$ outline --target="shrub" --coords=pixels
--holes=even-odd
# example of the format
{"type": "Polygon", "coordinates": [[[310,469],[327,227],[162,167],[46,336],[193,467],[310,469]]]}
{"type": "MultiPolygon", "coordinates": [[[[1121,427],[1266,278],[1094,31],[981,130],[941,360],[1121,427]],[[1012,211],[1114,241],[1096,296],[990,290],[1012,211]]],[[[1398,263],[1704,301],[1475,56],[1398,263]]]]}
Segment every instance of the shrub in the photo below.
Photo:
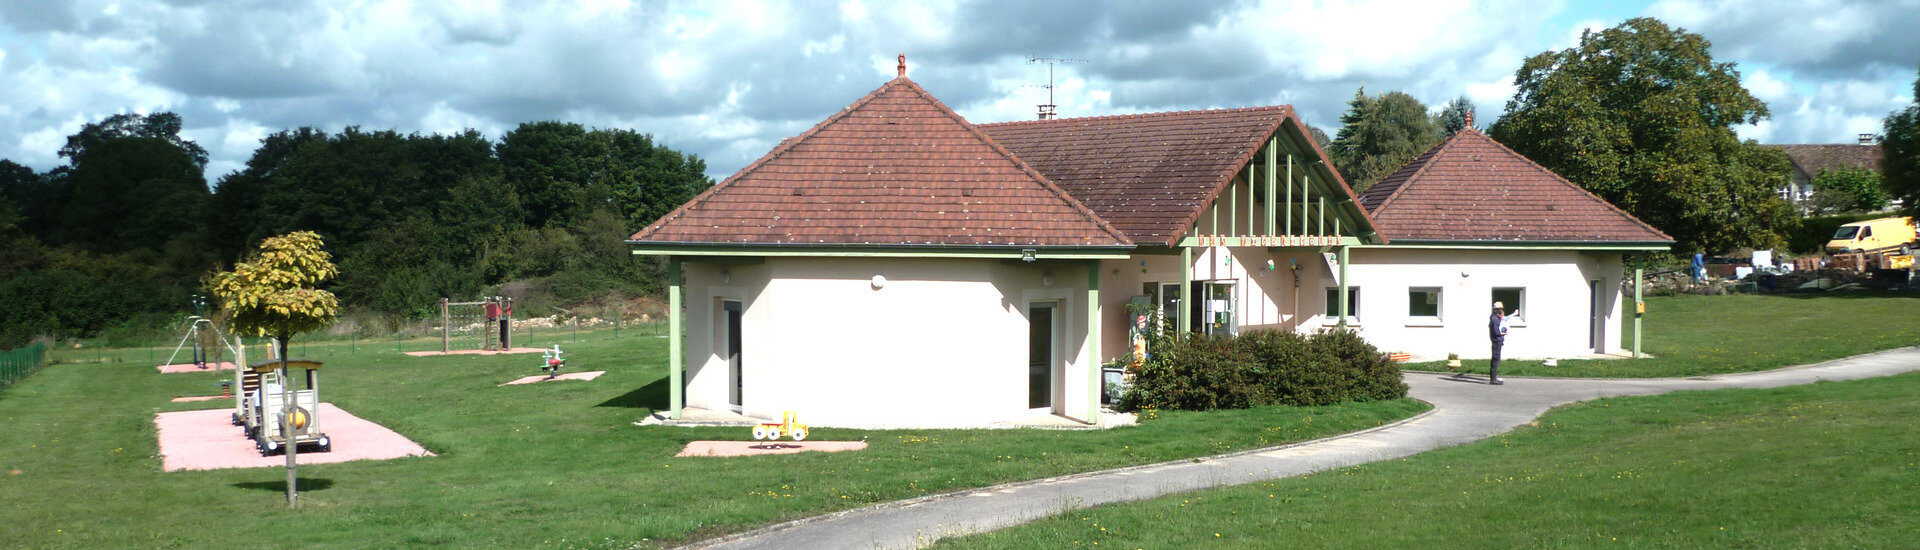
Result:
{"type": "Polygon", "coordinates": [[[1156,338],[1150,344],[1150,358],[1133,375],[1132,383],[1120,402],[1121,409],[1135,410],[1147,407],[1188,410],[1249,407],[1276,404],[1303,406],[1327,405],[1346,401],[1391,399],[1406,396],[1407,387],[1398,371],[1382,353],[1352,332],[1336,331],[1308,336],[1283,331],[1252,331],[1237,337],[1189,336],[1156,338]]]}

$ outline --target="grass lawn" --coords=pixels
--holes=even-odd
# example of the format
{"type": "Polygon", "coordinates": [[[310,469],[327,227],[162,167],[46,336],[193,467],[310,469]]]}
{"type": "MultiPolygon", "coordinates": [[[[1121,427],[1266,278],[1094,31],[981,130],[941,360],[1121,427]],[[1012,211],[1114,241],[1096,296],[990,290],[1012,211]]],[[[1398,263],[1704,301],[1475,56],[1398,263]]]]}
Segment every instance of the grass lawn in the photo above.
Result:
{"type": "MultiPolygon", "coordinates": [[[[499,383],[536,372],[539,355],[402,357],[392,341],[313,344],[293,355],[323,360],[322,399],[418,441],[439,457],[300,466],[301,510],[284,509],[282,468],[162,473],[156,447],[154,413],[221,405],[169,402],[169,397],[215,393],[220,373],[157,374],[149,357],[164,359],[172,349],[60,350],[57,363],[0,394],[0,547],[86,546],[91,547],[382,547],[423,545],[537,547],[620,547],[661,545],[874,503],[992,484],[1249,449],[1363,429],[1416,414],[1427,405],[1406,400],[1310,408],[1275,407],[1206,413],[1164,412],[1140,426],[1098,431],[996,430],[815,430],[811,439],[868,439],[869,451],[723,459],[673,458],[686,441],[748,438],[747,429],[639,427],[630,424],[666,402],[665,340],[631,329],[615,340],[609,332],[583,333],[575,344],[561,331],[516,340],[519,345],[547,346],[560,339],[574,370],[607,370],[599,380],[498,387],[499,383]]],[[[438,348],[436,339],[407,342],[407,349],[438,348]]]]}
{"type": "MultiPolygon", "coordinates": [[[[1561,360],[1556,367],[1546,367],[1539,361],[1502,360],[1502,375],[1576,377],[1668,377],[1756,371],[1813,363],[1872,352],[1920,344],[1920,323],[1913,322],[1920,309],[1920,293],[1853,292],[1845,293],[1785,295],[1667,296],[1646,298],[1648,313],[1643,319],[1644,352],[1654,357],[1635,360],[1561,360]]],[[[1407,370],[1444,371],[1443,361],[1404,365],[1407,370]]],[[[1486,373],[1487,360],[1462,361],[1472,372],[1486,373]]],[[[1623,319],[1622,335],[1631,345],[1631,315],[1623,319]]]]}
{"type": "Polygon", "coordinates": [[[1887,378],[1761,390],[1727,390],[1599,400],[1560,408],[1504,436],[1395,461],[1282,480],[1079,511],[1000,532],[954,540],[950,548],[1020,548],[1355,547],[1360,548],[1624,546],[1694,548],[1765,547],[1912,547],[1920,532],[1920,377],[1920,373],[1887,378]]]}

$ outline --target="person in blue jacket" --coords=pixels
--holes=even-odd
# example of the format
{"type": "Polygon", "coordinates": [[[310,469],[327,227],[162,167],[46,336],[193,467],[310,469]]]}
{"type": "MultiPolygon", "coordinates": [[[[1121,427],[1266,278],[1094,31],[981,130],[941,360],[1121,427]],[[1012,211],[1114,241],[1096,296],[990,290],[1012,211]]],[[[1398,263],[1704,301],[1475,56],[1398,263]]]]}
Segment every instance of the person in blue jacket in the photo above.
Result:
{"type": "Polygon", "coordinates": [[[1502,349],[1509,327],[1502,302],[1494,302],[1489,324],[1489,332],[1491,344],[1491,356],[1489,372],[1489,384],[1494,385],[1504,385],[1498,376],[1498,367],[1501,360],[1502,349]]]}

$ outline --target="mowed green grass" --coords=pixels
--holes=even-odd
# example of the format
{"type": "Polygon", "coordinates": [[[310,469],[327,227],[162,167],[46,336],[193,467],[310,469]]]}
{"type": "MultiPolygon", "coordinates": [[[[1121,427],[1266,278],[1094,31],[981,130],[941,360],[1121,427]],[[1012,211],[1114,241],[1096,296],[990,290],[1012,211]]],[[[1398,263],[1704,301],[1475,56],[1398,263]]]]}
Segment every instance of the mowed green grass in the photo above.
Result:
{"type": "MultiPolygon", "coordinates": [[[[1418,414],[1426,404],[1405,400],[1310,408],[1275,407],[1205,413],[1162,412],[1141,426],[1095,431],[1003,430],[848,430],[816,428],[809,439],[868,440],[868,451],[720,459],[673,457],[689,440],[748,440],[746,428],[639,427],[631,424],[666,401],[665,340],[631,329],[615,340],[610,332],[582,333],[575,344],[563,333],[544,334],[564,346],[572,371],[606,370],[599,380],[498,387],[499,383],[538,372],[539,355],[404,357],[394,352],[393,342],[330,343],[299,348],[294,356],[322,359],[322,399],[409,437],[439,456],[300,466],[301,509],[285,509],[282,467],[162,473],[153,421],[157,412],[225,406],[216,403],[170,403],[169,397],[214,394],[220,373],[158,374],[146,357],[172,350],[60,350],[63,360],[108,362],[54,364],[0,395],[0,547],[377,547],[441,545],[459,547],[652,547],[875,503],[1000,483],[1248,449],[1363,429],[1418,414]]],[[[407,342],[407,349],[436,348],[438,339],[407,342]]],[[[535,338],[520,345],[546,346],[555,342],[535,338]]]]}
{"type": "Polygon", "coordinates": [[[1920,373],[1895,377],[1764,390],[1728,390],[1602,400],[1563,407],[1501,437],[1398,460],[1289,479],[1072,512],[1005,531],[954,540],[947,548],[1261,548],[1265,547],[1432,548],[1639,547],[1686,548],[1800,547],[1823,548],[1912,548],[1920,538],[1920,398],[1920,373]]]}
{"type": "MultiPolygon", "coordinates": [[[[1812,363],[1920,344],[1920,293],[1854,292],[1817,294],[1696,296],[1692,295],[1647,297],[1648,311],[1642,322],[1643,351],[1653,357],[1634,360],[1559,360],[1557,366],[1547,368],[1540,360],[1502,360],[1501,375],[1532,376],[1629,378],[1690,376],[1755,371],[1812,363]]],[[[1408,370],[1439,371],[1446,369],[1441,361],[1405,365],[1408,370]]],[[[1472,373],[1486,374],[1488,363],[1485,359],[1462,361],[1472,373]]],[[[1632,317],[1623,318],[1622,335],[1630,348],[1632,340],[1632,317]]]]}

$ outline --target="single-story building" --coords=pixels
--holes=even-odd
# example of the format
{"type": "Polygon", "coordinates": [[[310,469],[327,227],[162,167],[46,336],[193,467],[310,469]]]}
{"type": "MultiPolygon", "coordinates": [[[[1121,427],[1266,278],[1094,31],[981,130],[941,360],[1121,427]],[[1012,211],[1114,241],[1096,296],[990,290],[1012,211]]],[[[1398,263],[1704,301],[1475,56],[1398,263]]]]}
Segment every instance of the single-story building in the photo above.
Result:
{"type": "MultiPolygon", "coordinates": [[[[1499,201],[1434,199],[1469,190],[1444,172],[1462,167],[1508,173],[1510,158],[1489,159],[1491,139],[1456,137],[1421,158],[1432,166],[1397,176],[1400,190],[1368,204],[1337,176],[1290,107],[1278,106],[972,125],[905,76],[904,59],[898,76],[629,238],[634,254],[668,257],[671,334],[670,345],[670,413],[692,406],[770,419],[795,410],[808,424],[854,427],[973,427],[1045,413],[1097,424],[1103,383],[1101,365],[1128,354],[1129,303],[1151,303],[1175,328],[1223,335],[1256,328],[1307,331],[1352,325],[1385,351],[1475,353],[1442,345],[1473,326],[1484,327],[1489,297],[1518,287],[1527,323],[1511,342],[1517,354],[1572,354],[1619,345],[1617,336],[1580,346],[1593,316],[1618,319],[1620,252],[1664,247],[1659,233],[1580,233],[1588,218],[1558,218],[1517,207],[1500,216],[1461,214],[1507,231],[1420,232],[1417,223],[1390,226],[1411,236],[1405,245],[1376,220],[1415,220],[1432,208],[1482,208],[1499,201]],[[1436,314],[1398,318],[1399,296],[1432,287],[1436,314]],[[1549,228],[1511,227],[1547,219],[1549,228]]],[[[1502,193],[1547,193],[1503,203],[1592,214],[1605,203],[1560,179],[1536,174],[1515,179],[1502,193]]]]}
{"type": "Polygon", "coordinates": [[[1621,331],[1622,255],[1629,252],[1668,250],[1674,239],[1468,126],[1365,191],[1359,198],[1389,242],[1354,251],[1348,291],[1359,304],[1349,322],[1365,339],[1382,348],[1434,359],[1454,352],[1471,359],[1490,356],[1487,327],[1492,304],[1499,301],[1513,318],[1504,356],[1545,358],[1624,353],[1621,331]]]}

